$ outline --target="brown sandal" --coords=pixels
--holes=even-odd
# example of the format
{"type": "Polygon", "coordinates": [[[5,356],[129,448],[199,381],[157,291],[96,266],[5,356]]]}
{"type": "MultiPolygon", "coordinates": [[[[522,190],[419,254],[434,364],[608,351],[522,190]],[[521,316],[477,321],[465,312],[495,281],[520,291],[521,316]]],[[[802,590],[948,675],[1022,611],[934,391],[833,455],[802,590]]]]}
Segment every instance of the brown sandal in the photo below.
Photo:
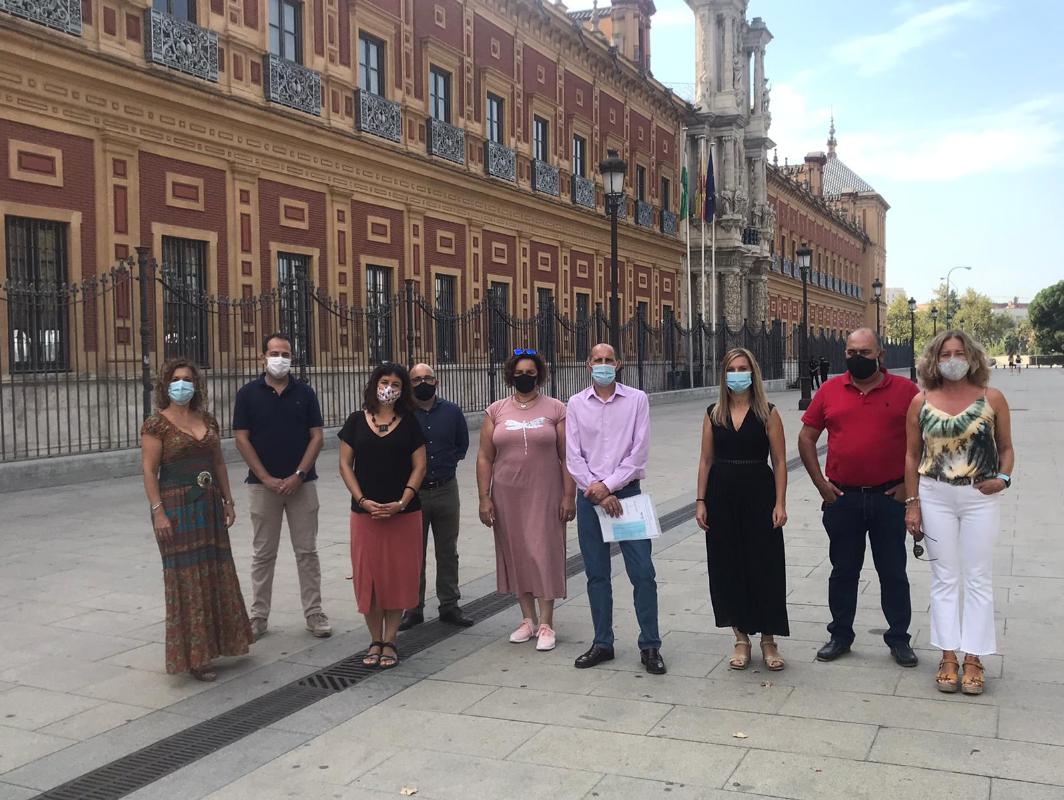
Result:
{"type": "Polygon", "coordinates": [[[963,694],[970,695],[980,695],[984,692],[985,678],[985,670],[978,656],[967,655],[964,660],[964,674],[961,685],[961,690],[963,694]],[[973,668],[973,674],[968,673],[968,667],[973,668]]]}
{"type": "Polygon", "coordinates": [[[937,687],[940,692],[949,693],[956,693],[960,687],[960,665],[954,653],[947,655],[943,655],[935,678],[937,687]],[[947,670],[947,666],[952,666],[953,670],[947,670]]]}
{"type": "Polygon", "coordinates": [[[733,655],[729,662],[729,668],[735,670],[744,670],[750,665],[751,643],[749,640],[745,641],[737,640],[734,646],[736,651],[733,655]],[[745,646],[746,650],[745,655],[739,654],[738,649],[745,646]]]}
{"type": "Polygon", "coordinates": [[[778,648],[778,644],[774,641],[769,642],[761,641],[760,646],[764,663],[767,668],[771,671],[780,671],[784,669],[786,664],[783,658],[779,655],[778,648]],[[772,647],[777,649],[774,654],[770,653],[766,653],[766,647],[772,647]]]}

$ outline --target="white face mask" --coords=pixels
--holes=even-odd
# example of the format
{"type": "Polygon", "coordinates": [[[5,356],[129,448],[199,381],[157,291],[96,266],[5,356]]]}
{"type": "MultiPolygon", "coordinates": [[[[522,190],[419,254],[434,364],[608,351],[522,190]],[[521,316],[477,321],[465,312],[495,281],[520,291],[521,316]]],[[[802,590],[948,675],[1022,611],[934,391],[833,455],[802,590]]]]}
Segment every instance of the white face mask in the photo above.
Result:
{"type": "Polygon", "coordinates": [[[398,401],[401,395],[401,390],[391,386],[380,387],[380,385],[377,390],[377,398],[380,403],[387,405],[391,405],[398,401]]]}
{"type": "Polygon", "coordinates": [[[266,360],[266,368],[269,374],[273,377],[279,379],[286,377],[289,373],[291,368],[291,359],[286,357],[276,356],[278,357],[268,357],[266,360]]]}
{"type": "Polygon", "coordinates": [[[948,380],[953,381],[959,381],[965,378],[969,372],[970,366],[967,360],[953,356],[947,360],[939,363],[938,368],[941,375],[948,380]]]}

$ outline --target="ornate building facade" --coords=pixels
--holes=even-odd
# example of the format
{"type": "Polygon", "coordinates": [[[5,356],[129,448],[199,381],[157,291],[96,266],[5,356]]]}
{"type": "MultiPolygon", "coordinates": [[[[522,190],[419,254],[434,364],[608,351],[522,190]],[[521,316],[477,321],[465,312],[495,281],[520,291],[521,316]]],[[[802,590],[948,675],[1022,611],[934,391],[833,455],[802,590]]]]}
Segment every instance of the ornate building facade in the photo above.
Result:
{"type": "MultiPolygon", "coordinates": [[[[845,334],[860,326],[876,327],[875,301],[872,285],[876,277],[885,284],[886,251],[885,241],[887,201],[837,157],[834,120],[831,121],[827,152],[809,153],[800,165],[770,166],[768,173],[768,195],[778,223],[772,242],[771,272],[768,283],[769,317],[793,325],[800,324],[802,311],[801,276],[796,263],[796,250],[805,242],[813,251],[809,283],[809,323],[814,333],[845,334]]],[[[881,313],[885,320],[885,301],[881,313]]]]}
{"type": "Polygon", "coordinates": [[[411,279],[422,294],[461,311],[493,294],[512,315],[531,315],[549,301],[562,315],[585,318],[608,294],[610,235],[597,163],[613,148],[629,162],[627,202],[620,232],[622,314],[642,310],[653,325],[678,307],[683,247],[676,230],[683,122],[691,107],[648,74],[651,0],[614,0],[604,19],[588,19],[536,0],[144,0],[3,0],[0,14],[0,280],[78,282],[107,268],[142,244],[190,285],[223,297],[253,297],[296,274],[341,303],[369,308],[411,279]]]}

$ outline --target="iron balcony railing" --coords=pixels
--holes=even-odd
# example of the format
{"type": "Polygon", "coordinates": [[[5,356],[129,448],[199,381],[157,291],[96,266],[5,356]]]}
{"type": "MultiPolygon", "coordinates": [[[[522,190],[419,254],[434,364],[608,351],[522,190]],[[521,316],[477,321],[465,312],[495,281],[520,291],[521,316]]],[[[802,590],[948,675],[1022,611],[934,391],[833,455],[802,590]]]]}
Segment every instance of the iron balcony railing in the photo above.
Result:
{"type": "Polygon", "coordinates": [[[397,143],[401,141],[402,127],[402,117],[400,105],[381,96],[362,89],[355,89],[356,103],[358,111],[356,123],[357,129],[397,143]]]}
{"type": "Polygon", "coordinates": [[[560,179],[558,167],[537,159],[533,159],[532,182],[532,187],[534,191],[558,197],[560,193],[560,179]]]}
{"type": "Polygon", "coordinates": [[[216,32],[168,14],[149,8],[144,11],[145,54],[148,61],[212,82],[217,82],[219,77],[218,52],[218,36],[216,32]]]}
{"type": "Polygon", "coordinates": [[[653,207],[650,203],[640,200],[636,200],[636,224],[645,228],[652,228],[654,224],[654,211],[653,207]]]}
{"type": "Polygon", "coordinates": [[[571,182],[572,203],[590,209],[594,209],[596,205],[596,188],[593,180],[577,175],[573,175],[571,182]]]}
{"type": "Polygon", "coordinates": [[[263,85],[267,101],[282,105],[317,116],[321,116],[321,77],[319,73],[300,64],[267,53],[264,58],[266,77],[263,85]]]}
{"type": "Polygon", "coordinates": [[[660,229],[662,233],[666,235],[675,236],[677,232],[677,215],[673,212],[662,209],[660,213],[660,229]]]}
{"type": "Polygon", "coordinates": [[[0,11],[5,12],[74,36],[82,36],[82,19],[81,0],[0,0],[0,11]]]}
{"type": "Polygon", "coordinates": [[[516,155],[513,150],[489,139],[485,144],[484,162],[486,174],[511,182],[516,182],[516,155]]]}
{"type": "Polygon", "coordinates": [[[457,164],[465,164],[465,131],[435,118],[429,117],[427,121],[427,146],[429,154],[439,157],[457,164]]]}

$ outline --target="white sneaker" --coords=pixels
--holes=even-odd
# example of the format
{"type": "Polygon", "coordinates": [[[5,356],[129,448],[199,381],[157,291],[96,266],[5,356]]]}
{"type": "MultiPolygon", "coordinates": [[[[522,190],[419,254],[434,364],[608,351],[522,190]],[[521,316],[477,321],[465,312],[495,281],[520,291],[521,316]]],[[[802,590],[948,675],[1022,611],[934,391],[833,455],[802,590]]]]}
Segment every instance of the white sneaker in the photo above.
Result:
{"type": "Polygon", "coordinates": [[[556,638],[555,631],[549,626],[545,624],[541,624],[538,629],[536,650],[541,651],[549,651],[554,649],[556,645],[556,638]]]}
{"type": "Polygon", "coordinates": [[[324,613],[312,614],[306,618],[306,628],[314,636],[320,638],[326,638],[331,636],[332,632],[332,628],[328,618],[324,613]]]}
{"type": "Polygon", "coordinates": [[[510,636],[508,640],[512,643],[522,643],[527,642],[533,638],[535,631],[533,621],[526,617],[510,636]]]}
{"type": "Polygon", "coordinates": [[[260,618],[252,618],[250,622],[254,641],[259,640],[267,631],[267,620],[260,618]]]}

